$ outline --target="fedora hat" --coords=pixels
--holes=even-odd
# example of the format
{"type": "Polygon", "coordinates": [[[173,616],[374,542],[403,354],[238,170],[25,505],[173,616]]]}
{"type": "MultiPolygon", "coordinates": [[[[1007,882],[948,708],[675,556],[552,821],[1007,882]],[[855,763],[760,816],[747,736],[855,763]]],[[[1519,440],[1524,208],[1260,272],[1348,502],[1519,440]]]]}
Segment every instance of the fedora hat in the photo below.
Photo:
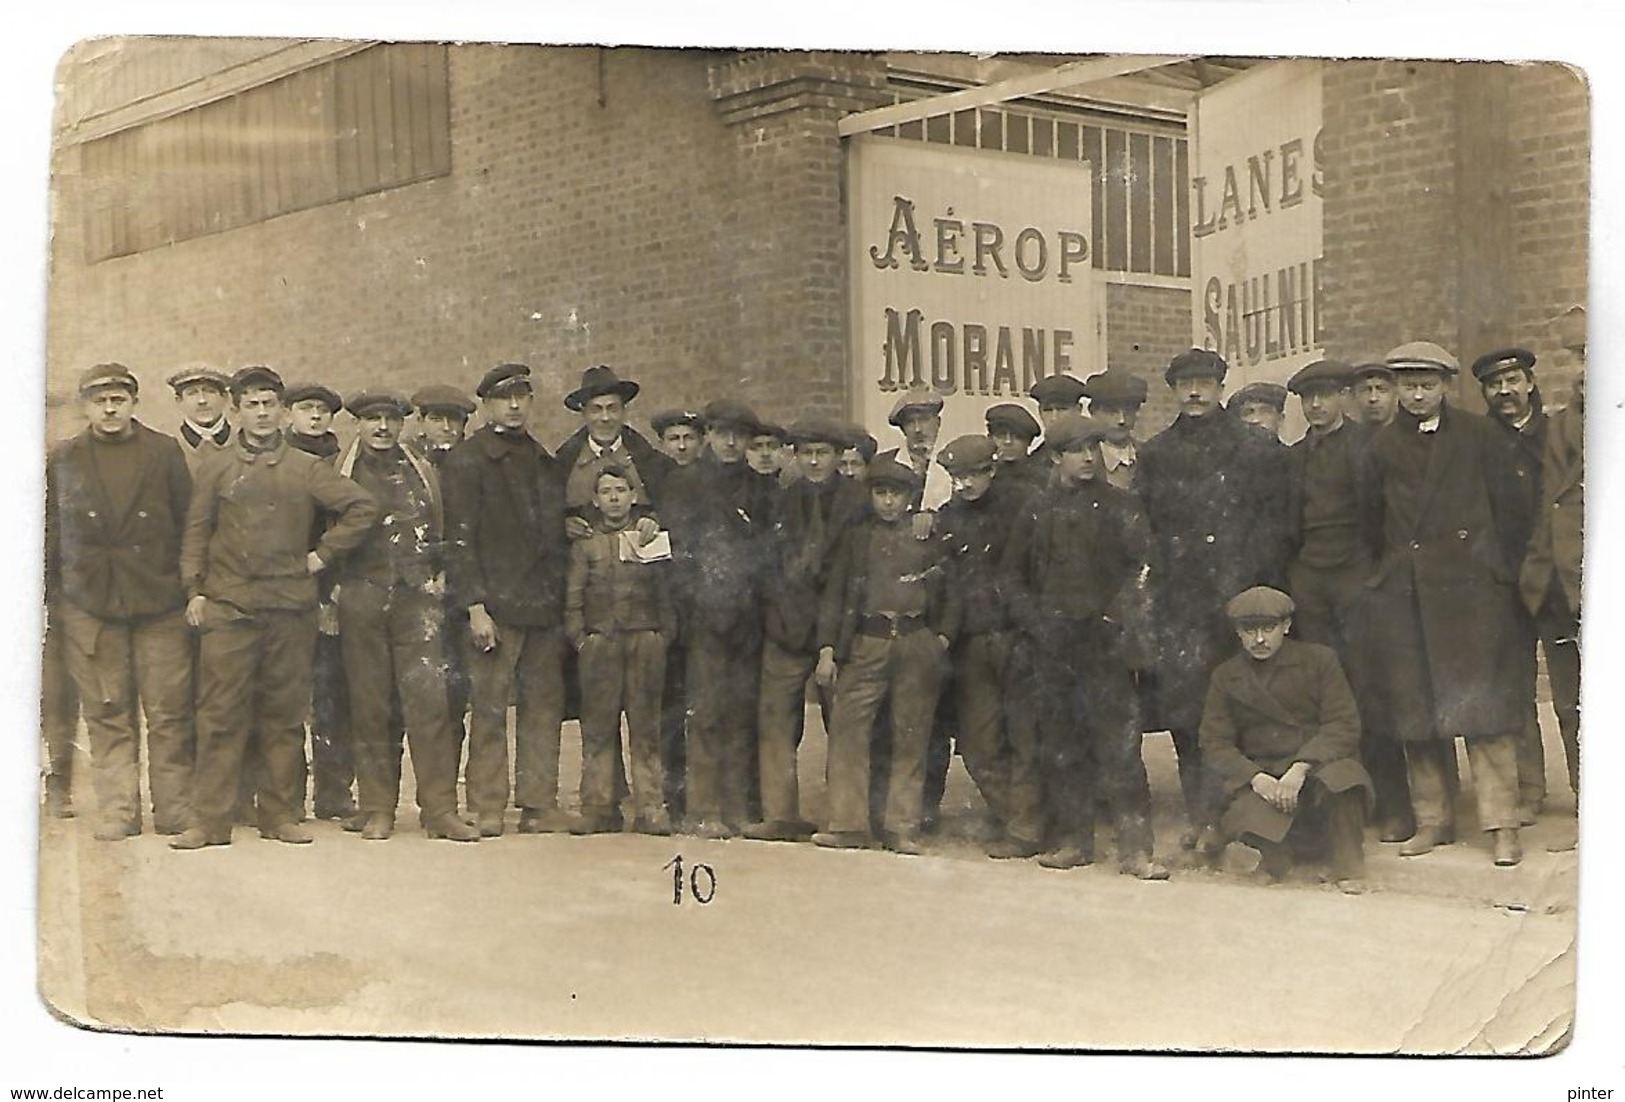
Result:
{"type": "Polygon", "coordinates": [[[563,402],[569,410],[580,412],[590,399],[607,394],[617,394],[624,403],[628,403],[638,394],[640,387],[636,382],[620,379],[611,367],[598,364],[583,371],[580,388],[567,394],[563,402]]]}

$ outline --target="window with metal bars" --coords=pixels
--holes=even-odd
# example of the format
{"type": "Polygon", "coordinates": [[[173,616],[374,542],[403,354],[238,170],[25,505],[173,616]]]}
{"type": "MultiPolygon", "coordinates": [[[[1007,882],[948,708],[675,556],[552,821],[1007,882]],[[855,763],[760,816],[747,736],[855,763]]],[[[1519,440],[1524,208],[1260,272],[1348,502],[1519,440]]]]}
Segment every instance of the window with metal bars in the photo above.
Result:
{"type": "Polygon", "coordinates": [[[88,202],[87,253],[92,263],[259,222],[284,214],[444,175],[451,167],[447,54],[444,44],[384,43],[176,114],[84,143],[78,148],[88,202]]]}
{"type": "Polygon", "coordinates": [[[997,108],[974,108],[897,125],[875,133],[902,139],[1090,163],[1094,177],[1092,263],[1098,270],[1181,277],[1190,276],[1188,144],[1185,136],[1068,119],[1062,116],[997,108]]]}

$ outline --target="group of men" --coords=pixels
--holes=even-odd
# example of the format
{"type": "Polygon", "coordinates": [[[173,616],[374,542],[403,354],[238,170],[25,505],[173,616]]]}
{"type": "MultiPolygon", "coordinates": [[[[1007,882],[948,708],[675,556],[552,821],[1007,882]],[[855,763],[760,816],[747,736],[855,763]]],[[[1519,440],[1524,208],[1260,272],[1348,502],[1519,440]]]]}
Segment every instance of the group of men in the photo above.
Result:
{"type": "Polygon", "coordinates": [[[1533,354],[1510,348],[1475,361],[1488,418],[1443,401],[1459,365],[1441,346],[1417,341],[1358,367],[1320,360],[1282,386],[1254,383],[1222,402],[1226,362],[1198,348],[1175,357],[1164,374],[1180,415],[1143,444],[1134,434],[1147,383],[1124,370],[1040,379],[1031,400],[987,409],[986,432],[939,444],[943,398],[925,388],[903,392],[890,414],[903,443],[886,452],[859,426],[815,416],[777,427],[731,398],[653,416],[654,443],[626,424],[639,384],[599,365],[564,400],[583,425],[551,452],[530,432],[536,395],[527,365],[499,364],[480,379],[474,400],[445,385],[406,396],[286,383],[269,367],[185,370],[168,378],[184,420],[175,438],[137,422],[138,380],[119,363],[94,366],[78,382],[89,426],[51,454],[47,482],[47,806],[70,814],[62,739],[77,706],[88,730],[99,839],[140,834],[140,720],[144,715],[153,827],[182,851],[229,844],[238,821],[287,843],[308,843],[307,808],[373,840],[394,832],[406,746],[428,835],[466,842],[518,833],[634,830],[918,851],[938,812],[953,747],[987,804],[990,855],[1068,868],[1093,862],[1097,816],[1106,813],[1125,874],[1166,879],[1153,847],[1142,732],[1171,731],[1193,850],[1241,837],[1281,876],[1298,850],[1327,847],[1334,879],[1360,891],[1365,820],[1412,857],[1455,839],[1455,738],[1465,738],[1478,814],[1499,866],[1521,859],[1518,830],[1541,813],[1545,779],[1535,712],[1536,645],[1543,645],[1570,772],[1577,793],[1581,393],[1553,417],[1541,410],[1533,354]],[[803,819],[797,762],[809,694],[819,703],[828,737],[825,823],[803,819]],[[560,727],[572,715],[582,731],[579,813],[563,814],[559,789],[560,727]],[[1278,437],[1288,392],[1299,398],[1309,432],[1289,448],[1278,437]],[[346,445],[330,427],[344,409],[358,428],[346,445]]]}

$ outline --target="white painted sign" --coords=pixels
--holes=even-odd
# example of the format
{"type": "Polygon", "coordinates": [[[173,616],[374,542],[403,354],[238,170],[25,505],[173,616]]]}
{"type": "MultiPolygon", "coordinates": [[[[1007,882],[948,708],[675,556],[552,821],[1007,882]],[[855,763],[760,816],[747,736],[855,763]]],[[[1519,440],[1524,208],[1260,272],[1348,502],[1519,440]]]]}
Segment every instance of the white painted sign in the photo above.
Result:
{"type": "Polygon", "coordinates": [[[1323,357],[1320,272],[1323,252],[1320,145],[1322,124],[1321,66],[1316,60],[1265,63],[1200,94],[1192,113],[1191,227],[1193,238],[1193,342],[1220,353],[1231,367],[1228,390],[1253,381],[1283,382],[1300,367],[1323,357]]]}
{"type": "Polygon", "coordinates": [[[1088,164],[875,137],[849,138],[848,157],[851,299],[850,386],[854,415],[886,448],[900,445],[901,435],[886,420],[898,396],[912,385],[927,385],[944,398],[941,444],[959,435],[985,432],[984,411],[997,402],[1021,402],[1036,413],[1025,392],[1037,379],[1065,371],[1082,378],[1098,370],[1094,280],[1090,251],[1091,173],[1088,164]]]}

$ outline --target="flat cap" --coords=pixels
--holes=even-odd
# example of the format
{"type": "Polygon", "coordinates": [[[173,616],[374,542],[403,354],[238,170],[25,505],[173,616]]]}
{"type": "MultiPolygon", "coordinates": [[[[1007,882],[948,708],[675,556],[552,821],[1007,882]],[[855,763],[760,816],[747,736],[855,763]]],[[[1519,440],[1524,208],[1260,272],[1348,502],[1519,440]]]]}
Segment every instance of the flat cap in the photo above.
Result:
{"type": "Polygon", "coordinates": [[[1245,403],[1260,403],[1269,405],[1279,412],[1284,410],[1288,392],[1287,388],[1277,383],[1262,381],[1257,381],[1245,385],[1234,393],[1229,400],[1229,407],[1239,411],[1245,403]]]}
{"type": "Polygon", "coordinates": [[[214,386],[223,392],[229,390],[230,380],[226,374],[216,369],[204,366],[192,366],[176,371],[167,377],[166,382],[178,395],[186,386],[196,383],[202,383],[214,386]]]}
{"type": "Polygon", "coordinates": [[[1291,376],[1286,385],[1290,392],[1301,395],[1310,389],[1327,388],[1341,389],[1350,385],[1354,376],[1354,369],[1341,361],[1331,360],[1318,360],[1301,368],[1291,376]]]}
{"type": "Polygon", "coordinates": [[[1022,406],[1012,403],[1001,403],[988,408],[984,414],[988,433],[1002,430],[1016,433],[1029,441],[1039,436],[1042,430],[1037,420],[1022,406]]]}
{"type": "Polygon", "coordinates": [[[564,397],[564,406],[574,411],[581,411],[589,399],[612,393],[621,398],[623,403],[629,402],[639,393],[640,385],[634,381],[620,379],[613,369],[604,365],[598,365],[584,370],[579,388],[564,397]]]}
{"type": "Polygon", "coordinates": [[[412,412],[413,404],[399,394],[383,390],[368,389],[352,395],[344,406],[353,416],[360,418],[370,413],[383,412],[403,418],[412,412]]]}
{"type": "Polygon", "coordinates": [[[285,393],[285,385],[279,374],[269,367],[262,365],[252,365],[240,369],[232,375],[229,384],[229,389],[232,394],[240,396],[250,387],[269,388],[281,395],[285,393]]]}
{"type": "Polygon", "coordinates": [[[476,408],[475,404],[460,389],[444,384],[433,384],[422,388],[412,395],[411,403],[420,413],[435,412],[458,413],[465,417],[472,415],[476,408]]]}
{"type": "Polygon", "coordinates": [[[1179,378],[1204,377],[1223,380],[1228,371],[1228,366],[1224,359],[1215,352],[1193,347],[1173,358],[1164,373],[1165,380],[1171,387],[1179,378]]]}
{"type": "Polygon", "coordinates": [[[913,411],[922,411],[934,414],[940,413],[944,404],[941,396],[931,389],[922,386],[912,388],[904,392],[895,402],[888,417],[888,423],[895,427],[901,427],[904,416],[913,411]]]}
{"type": "Polygon", "coordinates": [[[1282,591],[1266,586],[1255,586],[1232,598],[1224,607],[1228,617],[1234,622],[1277,622],[1292,615],[1295,608],[1292,598],[1282,591]]]}
{"type": "Polygon", "coordinates": [[[788,441],[795,445],[814,443],[825,443],[838,448],[846,448],[849,437],[848,430],[837,420],[823,416],[811,416],[798,419],[788,427],[788,441]]]}
{"type": "Polygon", "coordinates": [[[677,425],[687,425],[703,431],[703,416],[697,411],[682,409],[667,409],[656,413],[650,420],[651,427],[658,436],[677,425]]]}
{"type": "Polygon", "coordinates": [[[1084,384],[1084,396],[1089,399],[1091,409],[1101,405],[1142,405],[1147,400],[1148,386],[1143,378],[1125,370],[1109,370],[1091,377],[1084,384]]]}
{"type": "Polygon", "coordinates": [[[862,426],[855,423],[847,422],[842,425],[845,436],[842,442],[843,449],[856,448],[866,463],[874,458],[878,451],[878,440],[862,426]]]}
{"type": "Polygon", "coordinates": [[[996,447],[986,435],[967,435],[956,438],[939,451],[935,460],[952,475],[957,476],[979,470],[991,469],[995,462],[996,447]]]}
{"type": "Polygon", "coordinates": [[[735,399],[724,398],[715,400],[707,404],[701,413],[707,430],[722,426],[729,426],[753,432],[760,422],[754,411],[745,403],[735,399]]]}
{"type": "Polygon", "coordinates": [[[1040,408],[1069,408],[1079,405],[1086,392],[1085,385],[1082,380],[1067,374],[1056,374],[1037,380],[1029,390],[1029,396],[1039,404],[1040,408]]]}
{"type": "Polygon", "coordinates": [[[344,405],[342,398],[332,389],[324,385],[312,382],[299,382],[286,386],[283,397],[285,404],[291,406],[299,402],[313,400],[322,402],[335,415],[344,405]]]}
{"type": "Polygon", "coordinates": [[[482,399],[495,396],[507,390],[522,386],[528,390],[532,388],[530,380],[531,370],[527,365],[516,363],[504,363],[493,367],[485,373],[476,389],[476,396],[482,399]]]}
{"type": "Polygon", "coordinates": [[[781,443],[788,441],[788,430],[783,426],[763,419],[759,419],[751,431],[752,438],[769,437],[777,438],[781,443]]]}
{"type": "Polygon", "coordinates": [[[1425,341],[1416,341],[1403,344],[1389,351],[1383,360],[1393,371],[1418,370],[1432,371],[1453,376],[1459,372],[1459,361],[1439,344],[1425,341]]]}
{"type": "Polygon", "coordinates": [[[1093,418],[1080,413],[1067,413],[1050,425],[1045,435],[1045,445],[1058,453],[1094,444],[1104,438],[1106,427],[1093,418]]]}
{"type": "Polygon", "coordinates": [[[870,485],[891,485],[913,493],[923,485],[923,481],[913,469],[897,461],[890,452],[873,458],[867,465],[867,480],[870,485]]]}
{"type": "Polygon", "coordinates": [[[1374,375],[1381,375],[1391,380],[1394,375],[1393,369],[1387,364],[1375,361],[1369,361],[1356,364],[1350,370],[1350,382],[1374,375]]]}
{"type": "Polygon", "coordinates": [[[110,387],[125,389],[132,396],[139,394],[139,382],[133,374],[125,365],[115,362],[109,362],[92,366],[81,374],[78,384],[78,393],[82,396],[88,395],[95,390],[110,387]]]}
{"type": "Polygon", "coordinates": [[[1531,374],[1536,363],[1536,356],[1531,351],[1521,348],[1507,348],[1488,353],[1475,360],[1471,368],[1473,375],[1481,382],[1503,371],[1511,369],[1519,369],[1531,374]]]}

